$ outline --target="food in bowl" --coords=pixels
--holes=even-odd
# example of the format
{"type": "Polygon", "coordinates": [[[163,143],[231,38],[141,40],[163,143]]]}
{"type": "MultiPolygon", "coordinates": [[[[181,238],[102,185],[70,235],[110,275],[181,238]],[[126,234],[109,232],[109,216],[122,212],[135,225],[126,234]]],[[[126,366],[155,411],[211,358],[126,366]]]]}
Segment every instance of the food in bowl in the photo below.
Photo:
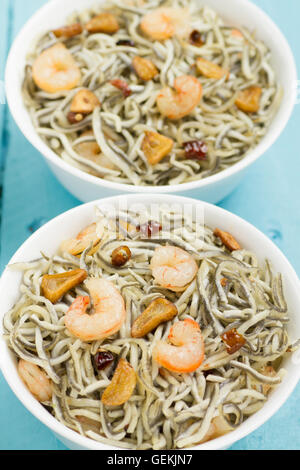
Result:
{"type": "Polygon", "coordinates": [[[48,32],[42,37],[28,56],[23,87],[23,95],[36,131],[62,159],[78,168],[108,181],[139,186],[152,186],[173,185],[195,181],[215,174],[239,162],[264,137],[281,102],[282,92],[271,64],[271,55],[266,45],[245,28],[238,29],[225,24],[215,11],[207,7],[200,7],[196,1],[171,1],[130,3],[114,1],[97,8],[74,13],[66,25],[48,32]]]}
{"type": "Polygon", "coordinates": [[[230,432],[263,407],[271,390],[279,384],[284,374],[280,362],[298,347],[298,343],[292,343],[287,332],[289,311],[284,295],[281,275],[273,271],[269,261],[260,265],[254,253],[247,251],[233,235],[219,228],[205,226],[190,215],[160,205],[155,218],[144,209],[142,214],[131,210],[117,212],[117,216],[102,210],[94,221],[73,238],[61,241],[59,250],[54,256],[42,255],[41,259],[11,266],[23,272],[19,299],[3,319],[5,338],[17,357],[19,374],[35,398],[64,425],[91,439],[120,448],[141,449],[177,449],[194,446],[230,432]]]}

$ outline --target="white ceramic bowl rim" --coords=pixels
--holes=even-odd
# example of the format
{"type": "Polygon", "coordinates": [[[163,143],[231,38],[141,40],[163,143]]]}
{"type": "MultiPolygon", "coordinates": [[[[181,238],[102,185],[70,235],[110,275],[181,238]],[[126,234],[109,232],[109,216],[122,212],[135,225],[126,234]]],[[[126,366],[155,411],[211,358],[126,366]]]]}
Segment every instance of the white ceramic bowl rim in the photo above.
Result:
{"type": "MultiPolygon", "coordinates": [[[[229,225],[236,228],[240,227],[249,234],[249,240],[259,238],[259,242],[267,256],[268,248],[273,254],[273,258],[276,257],[285,268],[285,273],[291,285],[295,286],[297,300],[300,305],[299,281],[298,277],[291,265],[274,243],[249,223],[237,216],[219,207],[203,202],[180,196],[154,194],[150,195],[134,194],[136,195],[116,196],[87,203],[74,208],[60,215],[46,224],[28,238],[11,259],[9,264],[21,261],[29,261],[24,255],[25,251],[39,239],[45,237],[52,224],[61,223],[66,217],[70,216],[74,219],[83,217],[85,212],[98,205],[105,204],[116,204],[124,198],[130,203],[138,202],[144,204],[166,203],[193,204],[203,208],[204,212],[213,216],[214,220],[227,219],[229,225]]],[[[4,340],[0,337],[0,367],[7,382],[17,397],[30,412],[59,436],[76,445],[93,450],[105,449],[110,450],[116,450],[117,448],[102,444],[80,435],[60,423],[35,400],[25,386],[17,383],[12,376],[12,363],[11,354],[4,340]]],[[[297,384],[300,377],[300,368],[298,367],[294,375],[290,374],[284,380],[284,386],[280,393],[276,395],[276,402],[269,406],[269,399],[262,409],[253,415],[234,431],[222,437],[193,448],[201,450],[223,449],[229,447],[234,443],[255,430],[271,417],[285,402],[297,384]]],[[[0,294],[5,296],[4,285],[4,279],[8,273],[7,267],[0,279],[0,294]]]]}
{"type": "Polygon", "coordinates": [[[269,130],[263,140],[241,160],[234,165],[216,174],[200,180],[171,186],[135,186],[108,181],[89,174],[65,162],[39,137],[37,133],[32,131],[20,117],[19,111],[21,95],[21,91],[16,90],[12,78],[15,73],[15,63],[20,45],[26,41],[27,33],[34,30],[34,26],[46,16],[48,12],[54,9],[61,9],[61,0],[51,0],[41,8],[32,16],[19,33],[13,44],[8,57],[5,75],[5,85],[8,104],[15,121],[26,138],[48,161],[57,166],[62,170],[89,183],[105,188],[121,192],[142,193],[174,193],[206,187],[232,176],[246,168],[268,150],[277,139],[286,126],[292,113],[297,97],[297,72],[294,58],[288,42],[280,30],[264,11],[248,0],[239,0],[237,8],[251,10],[252,14],[261,18],[266,29],[271,30],[274,38],[276,38],[276,44],[280,44],[282,56],[289,65],[292,85],[289,94],[284,97],[281,109],[278,113],[280,118],[272,132],[269,130]]]}

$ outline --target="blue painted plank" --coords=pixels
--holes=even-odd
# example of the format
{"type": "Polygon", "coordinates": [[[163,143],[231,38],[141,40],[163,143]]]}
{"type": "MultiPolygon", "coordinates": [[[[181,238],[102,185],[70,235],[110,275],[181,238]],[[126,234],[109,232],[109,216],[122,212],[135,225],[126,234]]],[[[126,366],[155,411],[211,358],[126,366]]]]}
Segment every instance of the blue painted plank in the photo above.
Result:
{"type": "MultiPolygon", "coordinates": [[[[11,15],[12,13],[10,0],[2,0],[1,4],[0,25],[0,136],[2,136],[3,127],[4,121],[4,114],[6,107],[4,106],[5,102],[4,85],[4,78],[3,80],[6,59],[8,47],[11,23],[12,19],[11,15]]],[[[3,157],[3,153],[1,150],[0,155],[0,165],[3,157]]]]}
{"type": "MultiPolygon", "coordinates": [[[[31,233],[35,229],[58,214],[80,203],[68,193],[58,182],[52,174],[41,156],[25,139],[10,117],[7,124],[8,134],[6,165],[4,178],[3,201],[3,219],[1,235],[1,244],[6,248],[1,252],[0,263],[0,271],[4,267],[16,249],[31,233]]],[[[17,34],[21,27],[37,8],[44,4],[46,0],[33,0],[26,2],[15,0],[13,10],[14,21],[12,34],[13,38],[17,34]]]]}
{"type": "MultiPolygon", "coordinates": [[[[250,169],[249,173],[237,190],[219,205],[239,215],[252,223],[274,240],[300,274],[300,253],[298,249],[298,236],[300,224],[299,198],[300,194],[299,176],[300,164],[298,138],[298,131],[300,124],[300,108],[298,104],[288,126],[276,144],[250,169]]],[[[4,184],[3,221],[1,236],[0,272],[18,246],[28,237],[30,231],[45,221],[79,203],[59,185],[40,156],[22,136],[10,118],[6,123],[7,132],[6,149],[6,164],[4,184]]],[[[14,396],[0,374],[0,414],[1,418],[0,441],[0,449],[62,449],[66,448],[41,423],[31,416],[14,396]]],[[[269,422],[246,438],[235,444],[231,449],[300,449],[300,416],[297,412],[300,398],[300,386],[298,386],[288,401],[269,422]]],[[[287,37],[295,54],[297,64],[300,60],[300,49],[298,19],[300,11],[299,0],[256,0],[255,3],[266,11],[280,27],[287,37]]],[[[8,4],[12,7],[13,26],[12,35],[14,36],[26,20],[46,0],[32,0],[25,2],[21,0],[1,0],[0,31],[0,73],[5,49],[2,42],[8,34],[8,4]]]]}
{"type": "MultiPolygon", "coordinates": [[[[17,248],[30,234],[32,229],[79,203],[79,202],[66,192],[56,180],[41,157],[25,139],[9,116],[5,106],[7,115],[6,127],[7,131],[6,140],[5,158],[6,162],[4,180],[3,209],[3,221],[1,229],[1,237],[0,272],[17,248]]],[[[66,450],[65,446],[59,441],[53,433],[29,413],[14,395],[0,372],[0,413],[1,419],[0,442],[0,450],[66,450]]],[[[13,19],[12,38],[14,37],[25,22],[45,1],[39,0],[31,0],[27,2],[20,0],[3,0],[12,7],[11,15],[13,19]]],[[[1,23],[9,25],[7,10],[5,19],[1,1],[1,23]]],[[[3,60],[6,55],[3,50],[3,60]]],[[[3,72],[1,68],[1,78],[3,72]]]]}
{"type": "MultiPolygon", "coordinates": [[[[253,224],[271,238],[277,244],[287,257],[300,275],[300,252],[297,247],[300,222],[299,199],[300,194],[299,179],[300,169],[299,144],[300,104],[295,107],[293,115],[286,129],[273,147],[260,159],[252,166],[248,175],[236,191],[219,205],[241,216],[253,224]]],[[[265,0],[256,0],[255,3],[266,11],[277,24],[286,36],[293,51],[297,64],[300,63],[299,29],[297,17],[300,11],[300,5],[298,0],[277,1],[265,0]]]]}
{"type": "MultiPolygon", "coordinates": [[[[5,124],[7,116],[7,109],[5,105],[5,99],[4,82],[3,78],[6,58],[11,28],[12,14],[11,16],[12,10],[9,0],[3,0],[1,5],[0,26],[0,226],[1,228],[2,212],[2,191],[4,167],[5,162],[6,144],[6,140],[7,134],[5,124]]],[[[1,243],[0,245],[0,253],[1,251],[1,243]]]]}

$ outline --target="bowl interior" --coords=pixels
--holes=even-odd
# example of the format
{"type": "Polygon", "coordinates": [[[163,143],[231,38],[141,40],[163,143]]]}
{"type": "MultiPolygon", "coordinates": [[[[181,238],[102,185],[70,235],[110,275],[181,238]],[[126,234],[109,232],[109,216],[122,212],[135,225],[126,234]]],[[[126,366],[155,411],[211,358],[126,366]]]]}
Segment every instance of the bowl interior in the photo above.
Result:
{"type": "MultiPolygon", "coordinates": [[[[174,192],[188,189],[204,187],[242,169],[264,153],[276,140],[287,123],[296,100],[297,73],[293,56],[286,40],[278,28],[265,13],[248,0],[228,0],[224,3],[217,0],[198,0],[200,5],[205,4],[215,9],[224,19],[227,24],[236,27],[243,26],[256,32],[257,37],[265,42],[272,52],[272,63],[284,93],[281,105],[266,135],[257,146],[246,157],[236,164],[220,173],[199,181],[158,188],[163,191],[174,192]]],[[[9,107],[14,118],[24,135],[46,158],[49,162],[79,178],[92,184],[125,191],[132,191],[134,187],[130,185],[124,185],[103,180],[82,171],[68,164],[61,159],[44,143],[35,130],[23,101],[21,92],[26,56],[37,40],[46,31],[58,27],[65,23],[67,17],[75,10],[86,9],[95,5],[95,0],[64,0],[64,7],[60,8],[60,0],[52,0],[37,12],[24,27],[16,39],[11,50],[7,64],[6,75],[6,89],[9,107]]],[[[140,192],[159,192],[153,187],[140,187],[140,192]]],[[[105,1],[99,0],[98,5],[105,1]]]]}
{"type": "MultiPolygon", "coordinates": [[[[153,204],[190,204],[204,212],[204,223],[212,227],[219,227],[234,234],[238,239],[243,247],[256,253],[260,262],[264,261],[266,257],[271,261],[275,270],[283,274],[285,294],[289,307],[290,320],[289,331],[292,341],[300,337],[300,316],[297,314],[300,302],[299,281],[297,276],[290,264],[274,244],[254,227],[238,217],[218,207],[209,204],[177,196],[147,195],[132,195],[125,197],[129,204],[142,203],[146,205],[153,204]]],[[[9,263],[29,261],[40,257],[40,251],[50,255],[57,250],[62,240],[74,236],[85,226],[95,220],[95,205],[100,206],[108,203],[117,207],[120,201],[124,201],[124,196],[117,196],[77,207],[59,216],[48,223],[36,232],[21,246],[9,263]]],[[[16,368],[16,358],[8,348],[4,340],[0,337],[0,365],[3,373],[8,383],[21,402],[39,419],[46,425],[64,439],[68,439],[77,445],[91,449],[110,449],[112,448],[81,436],[65,427],[49,414],[32,396],[20,380],[16,368]]],[[[251,417],[232,433],[197,447],[203,449],[219,449],[228,447],[233,443],[251,432],[265,422],[282,405],[298,382],[300,372],[299,365],[300,357],[295,352],[284,364],[287,374],[282,383],[275,389],[262,409],[251,417]]],[[[19,297],[18,290],[21,279],[21,274],[6,267],[0,281],[0,319],[12,307],[19,297]]],[[[4,332],[1,321],[0,335],[4,332]]]]}

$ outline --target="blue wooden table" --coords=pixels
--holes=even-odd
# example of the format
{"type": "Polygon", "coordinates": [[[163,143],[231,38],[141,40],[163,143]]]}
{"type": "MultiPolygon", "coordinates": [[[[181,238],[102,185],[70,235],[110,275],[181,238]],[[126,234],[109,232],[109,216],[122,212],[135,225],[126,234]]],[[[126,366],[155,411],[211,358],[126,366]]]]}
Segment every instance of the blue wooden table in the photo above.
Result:
{"type": "MultiPolygon", "coordinates": [[[[9,114],[7,107],[3,103],[3,82],[0,83],[0,189],[2,186],[1,210],[0,273],[21,243],[35,230],[47,220],[81,203],[60,186],[37,151],[28,143],[17,128],[9,114]]],[[[299,250],[300,218],[299,204],[300,192],[300,156],[299,151],[300,105],[298,105],[288,126],[276,145],[251,168],[250,173],[237,190],[219,204],[224,208],[237,214],[252,223],[275,241],[291,262],[300,276],[300,254],[299,250]]],[[[16,398],[0,373],[0,450],[34,449],[55,450],[66,449],[50,431],[30,414],[16,398]]],[[[273,418],[258,430],[234,445],[231,449],[300,449],[300,384],[287,402],[273,418]]],[[[3,80],[5,62],[10,44],[26,20],[46,1],[43,0],[0,0],[0,80],[3,80]]],[[[256,0],[255,2],[267,12],[279,26],[287,37],[295,55],[297,63],[300,63],[300,39],[299,26],[300,4],[299,0],[256,0]]]]}

